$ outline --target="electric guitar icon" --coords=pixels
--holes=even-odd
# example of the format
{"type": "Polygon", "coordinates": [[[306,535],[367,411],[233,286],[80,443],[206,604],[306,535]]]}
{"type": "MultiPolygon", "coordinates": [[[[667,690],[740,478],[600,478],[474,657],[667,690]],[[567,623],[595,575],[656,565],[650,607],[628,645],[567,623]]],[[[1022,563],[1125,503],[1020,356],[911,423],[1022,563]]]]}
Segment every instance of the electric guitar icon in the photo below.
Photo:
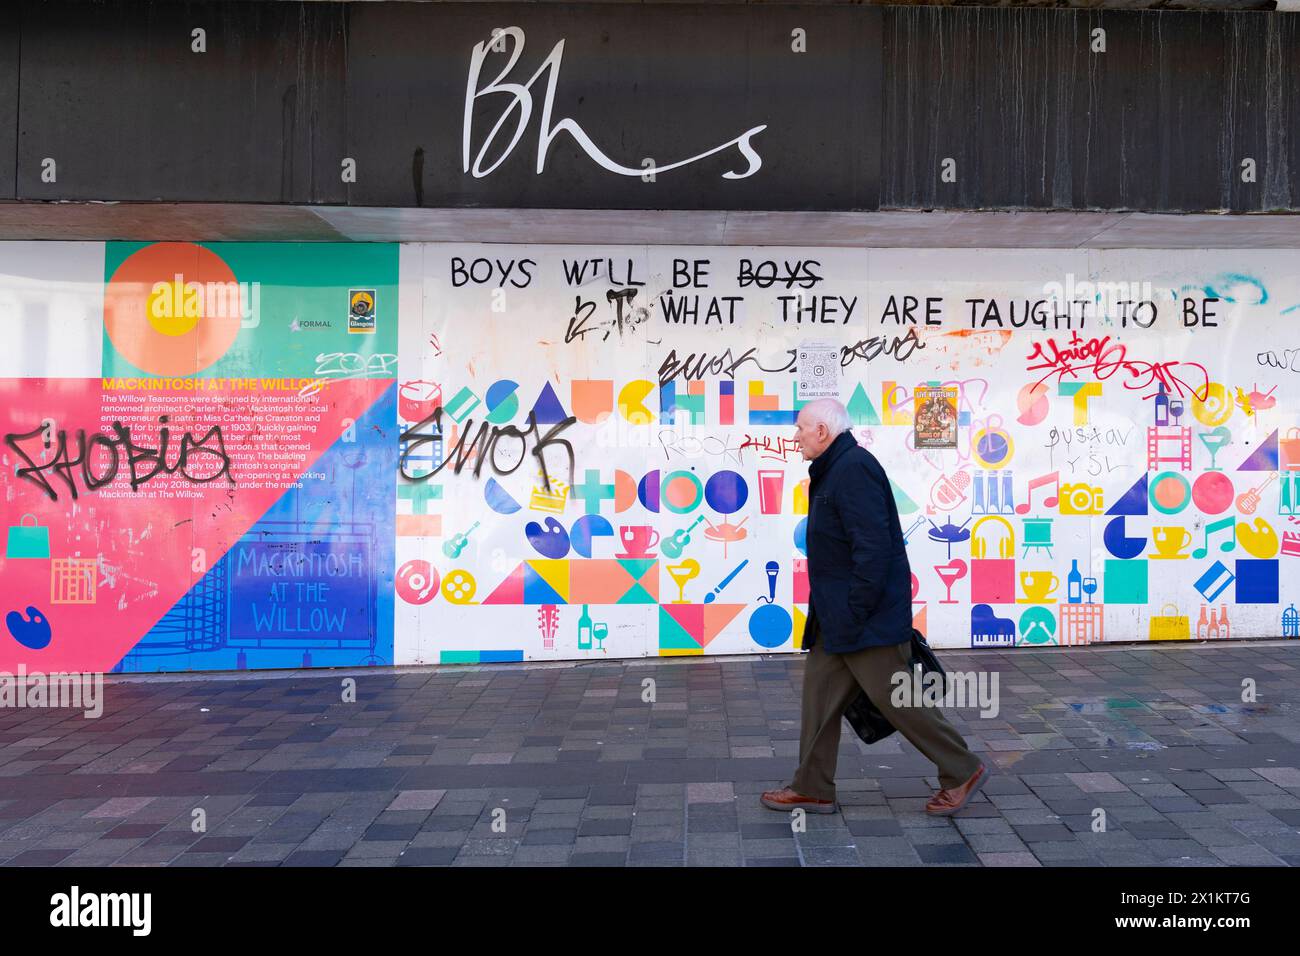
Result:
{"type": "Polygon", "coordinates": [[[672,559],[676,559],[680,557],[685,548],[691,541],[689,532],[704,520],[704,516],[700,516],[693,524],[686,529],[679,529],[668,538],[663,540],[659,547],[663,554],[672,559]]]}
{"type": "Polygon", "coordinates": [[[480,525],[477,521],[466,532],[456,534],[443,545],[443,551],[446,556],[451,559],[457,559],[468,544],[468,536],[480,525]]]}
{"type": "Polygon", "coordinates": [[[1236,502],[1238,509],[1244,514],[1254,514],[1262,499],[1260,493],[1276,478],[1278,473],[1274,472],[1260,485],[1245,492],[1237,497],[1236,502]]]}

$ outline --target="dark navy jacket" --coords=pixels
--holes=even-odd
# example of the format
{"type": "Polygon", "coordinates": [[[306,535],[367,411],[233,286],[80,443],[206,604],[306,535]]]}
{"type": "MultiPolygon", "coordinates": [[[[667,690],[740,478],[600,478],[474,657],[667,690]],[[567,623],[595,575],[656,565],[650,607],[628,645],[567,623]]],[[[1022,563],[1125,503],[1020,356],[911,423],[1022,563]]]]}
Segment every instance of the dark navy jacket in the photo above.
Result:
{"type": "Polygon", "coordinates": [[[911,575],[896,504],[885,472],[875,457],[857,444],[850,431],[841,433],[810,466],[809,505],[807,538],[810,608],[803,646],[810,647],[820,639],[826,652],[847,653],[870,647],[903,643],[912,639],[911,575]]]}

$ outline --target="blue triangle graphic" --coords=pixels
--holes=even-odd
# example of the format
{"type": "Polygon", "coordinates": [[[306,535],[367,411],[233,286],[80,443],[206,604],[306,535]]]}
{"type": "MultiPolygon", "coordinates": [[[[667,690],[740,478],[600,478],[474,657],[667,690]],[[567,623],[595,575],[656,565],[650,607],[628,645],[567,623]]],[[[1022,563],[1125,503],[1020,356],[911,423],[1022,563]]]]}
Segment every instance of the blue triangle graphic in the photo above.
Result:
{"type": "Polygon", "coordinates": [[[1149,509],[1148,474],[1143,474],[1139,480],[1106,511],[1106,515],[1148,515],[1149,509]]]}
{"type": "Polygon", "coordinates": [[[538,424],[556,424],[565,420],[569,417],[560,402],[550,383],[546,382],[532,410],[538,424]]]}
{"type": "Polygon", "coordinates": [[[1253,452],[1244,460],[1237,470],[1242,471],[1277,471],[1279,464],[1278,431],[1274,430],[1270,436],[1253,452]]]}
{"type": "Polygon", "coordinates": [[[564,605],[569,603],[562,597],[533,569],[525,561],[524,584],[524,604],[549,604],[564,605]]]}
{"type": "Polygon", "coordinates": [[[393,584],[395,559],[394,480],[398,462],[396,403],[396,382],[356,419],[352,442],[337,438],[301,479],[302,488],[289,488],[125,656],[114,672],[194,671],[302,667],[307,653],[313,667],[389,664],[393,659],[393,584]],[[298,576],[254,574],[264,559],[284,560],[283,555],[301,555],[305,565],[326,566],[328,571],[298,576]],[[272,584],[276,584],[279,598],[272,599],[272,584]]]}

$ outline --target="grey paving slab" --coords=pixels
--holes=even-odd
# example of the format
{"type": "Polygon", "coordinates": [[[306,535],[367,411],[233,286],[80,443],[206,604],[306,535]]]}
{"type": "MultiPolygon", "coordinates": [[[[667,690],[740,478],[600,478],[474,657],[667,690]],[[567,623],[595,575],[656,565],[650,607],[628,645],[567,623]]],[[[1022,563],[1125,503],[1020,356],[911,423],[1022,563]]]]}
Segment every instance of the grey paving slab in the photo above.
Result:
{"type": "Polygon", "coordinates": [[[958,818],[930,818],[923,806],[936,787],[935,768],[898,735],[867,748],[845,728],[840,747],[837,814],[808,816],[800,825],[758,804],[758,793],[787,784],[797,762],[803,661],[799,656],[611,662],[593,666],[497,665],[358,671],[358,703],[339,704],[338,674],[114,676],[103,719],[70,721],[57,710],[0,710],[0,862],[8,865],[569,866],[1295,866],[1300,853],[1300,642],[1252,642],[1218,646],[1138,646],[940,653],[948,667],[999,672],[1000,713],[987,720],[974,708],[949,711],[950,720],[997,773],[958,818]],[[1241,675],[1268,675],[1269,707],[1239,705],[1241,675]],[[659,685],[656,704],[640,701],[641,681],[650,676],[659,685]]]}

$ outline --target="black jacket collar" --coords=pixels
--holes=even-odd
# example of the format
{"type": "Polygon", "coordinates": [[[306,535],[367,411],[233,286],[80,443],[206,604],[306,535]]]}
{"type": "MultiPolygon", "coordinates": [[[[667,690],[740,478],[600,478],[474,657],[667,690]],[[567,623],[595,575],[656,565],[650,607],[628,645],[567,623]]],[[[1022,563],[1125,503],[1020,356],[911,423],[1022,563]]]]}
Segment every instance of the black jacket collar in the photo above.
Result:
{"type": "Polygon", "coordinates": [[[812,461],[809,467],[810,481],[815,482],[825,474],[836,460],[850,448],[856,446],[856,441],[850,431],[846,431],[838,435],[822,454],[812,461]]]}

